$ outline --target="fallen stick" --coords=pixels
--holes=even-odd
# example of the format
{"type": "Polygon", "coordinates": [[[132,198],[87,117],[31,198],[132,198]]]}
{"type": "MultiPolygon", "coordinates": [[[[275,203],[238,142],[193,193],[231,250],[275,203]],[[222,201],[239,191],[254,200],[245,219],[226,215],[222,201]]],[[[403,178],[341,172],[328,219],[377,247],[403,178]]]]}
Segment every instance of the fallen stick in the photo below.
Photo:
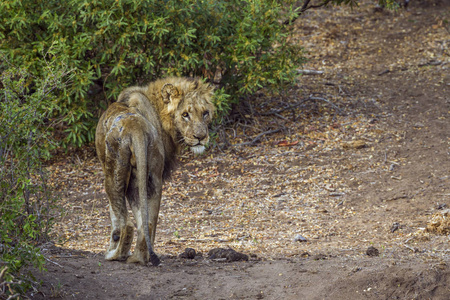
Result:
{"type": "Polygon", "coordinates": [[[289,110],[297,107],[305,103],[307,99],[305,99],[297,103],[281,109],[275,110],[265,113],[260,113],[261,116],[265,116],[276,115],[287,110],[289,110]]]}
{"type": "Polygon", "coordinates": [[[265,135],[276,133],[282,131],[282,128],[278,128],[280,129],[269,130],[261,133],[256,136],[253,140],[249,142],[245,142],[233,145],[233,146],[237,147],[235,146],[253,145],[257,143],[261,138],[262,137],[265,135]]]}
{"type": "Polygon", "coordinates": [[[320,97],[313,97],[311,94],[310,97],[306,100],[320,100],[325,102],[329,104],[334,107],[336,111],[342,112],[340,108],[328,100],[324,98],[320,97]]]}
{"type": "Polygon", "coordinates": [[[64,267],[56,262],[53,261],[44,256],[45,260],[47,260],[47,261],[52,263],[62,268],[64,268],[64,267]]]}
{"type": "Polygon", "coordinates": [[[312,70],[301,69],[297,69],[297,71],[299,74],[308,75],[320,75],[324,73],[324,71],[312,70]]]}

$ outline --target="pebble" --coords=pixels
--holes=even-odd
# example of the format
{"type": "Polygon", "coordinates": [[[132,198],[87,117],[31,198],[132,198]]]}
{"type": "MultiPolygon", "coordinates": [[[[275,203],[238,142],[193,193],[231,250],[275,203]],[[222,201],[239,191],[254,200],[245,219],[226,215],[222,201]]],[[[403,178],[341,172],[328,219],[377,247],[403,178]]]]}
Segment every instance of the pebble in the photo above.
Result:
{"type": "Polygon", "coordinates": [[[400,228],[400,224],[398,222],[394,222],[390,229],[390,230],[392,233],[399,229],[400,228]]]}
{"type": "Polygon", "coordinates": [[[238,252],[230,248],[226,249],[220,248],[213,248],[215,249],[211,249],[208,253],[208,258],[212,260],[219,261],[225,261],[229,262],[234,261],[247,261],[249,260],[248,255],[238,252]]]}
{"type": "Polygon", "coordinates": [[[365,141],[361,140],[356,140],[348,142],[346,142],[342,143],[342,147],[345,149],[359,149],[367,147],[367,143],[365,141]]]}
{"type": "Polygon", "coordinates": [[[307,239],[304,237],[298,234],[294,237],[294,241],[297,242],[307,242],[307,239]]]}
{"type": "Polygon", "coordinates": [[[193,259],[195,258],[196,254],[196,253],[195,249],[190,248],[186,248],[184,252],[179,255],[180,258],[193,259]]]}
{"type": "Polygon", "coordinates": [[[379,256],[379,250],[376,248],[372,246],[371,246],[366,250],[366,254],[369,256],[379,256]]]}

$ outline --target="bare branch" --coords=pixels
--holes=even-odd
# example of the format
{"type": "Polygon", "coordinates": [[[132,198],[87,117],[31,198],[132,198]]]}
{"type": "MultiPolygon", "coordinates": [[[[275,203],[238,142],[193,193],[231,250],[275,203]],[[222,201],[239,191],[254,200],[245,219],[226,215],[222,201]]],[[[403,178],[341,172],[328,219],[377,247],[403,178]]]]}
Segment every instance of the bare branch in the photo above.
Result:
{"type": "Polygon", "coordinates": [[[320,100],[325,102],[329,104],[335,108],[338,112],[342,112],[342,110],[337,106],[328,100],[324,98],[320,97],[313,97],[311,96],[307,99],[312,100],[320,100]]]}
{"type": "Polygon", "coordinates": [[[297,69],[297,71],[299,74],[306,75],[320,75],[324,73],[324,71],[312,70],[301,69],[297,69]]]}
{"type": "Polygon", "coordinates": [[[65,268],[63,266],[56,262],[51,260],[44,256],[45,260],[47,260],[47,261],[52,263],[60,267],[61,268],[65,268]]]}
{"type": "Polygon", "coordinates": [[[305,103],[306,101],[311,100],[316,100],[323,101],[331,105],[334,109],[340,113],[342,113],[342,111],[340,108],[330,101],[324,98],[320,97],[315,97],[311,95],[308,98],[304,99],[297,103],[292,105],[290,105],[281,109],[275,110],[270,111],[265,113],[260,113],[259,115],[263,116],[267,116],[274,115],[279,116],[279,115],[281,112],[295,108],[305,103]]]}
{"type": "Polygon", "coordinates": [[[297,107],[301,105],[309,99],[305,99],[293,105],[290,105],[284,108],[267,112],[268,113],[260,113],[260,115],[265,116],[276,115],[284,111],[292,109],[297,107]]]}
{"type": "Polygon", "coordinates": [[[277,128],[279,129],[270,130],[263,132],[257,135],[253,140],[249,142],[245,142],[234,145],[232,146],[240,146],[253,145],[257,143],[264,135],[267,135],[279,132],[283,130],[283,128],[277,128]]]}
{"type": "Polygon", "coordinates": [[[301,14],[307,10],[312,9],[319,8],[325,6],[331,2],[333,0],[323,0],[323,2],[319,4],[315,5],[309,5],[309,4],[311,0],[305,0],[298,14],[295,18],[287,20],[283,22],[283,25],[288,25],[296,21],[301,14]]]}

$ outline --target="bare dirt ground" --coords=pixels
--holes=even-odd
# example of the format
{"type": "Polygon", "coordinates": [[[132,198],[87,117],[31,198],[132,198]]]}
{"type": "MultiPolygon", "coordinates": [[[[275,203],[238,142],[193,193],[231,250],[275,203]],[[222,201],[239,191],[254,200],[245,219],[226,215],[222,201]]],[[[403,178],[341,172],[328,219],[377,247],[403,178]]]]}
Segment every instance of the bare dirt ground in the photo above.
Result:
{"type": "Polygon", "coordinates": [[[64,213],[57,216],[55,244],[45,248],[48,272],[35,275],[44,284],[29,296],[38,299],[58,298],[71,299],[450,299],[450,172],[450,26],[450,1],[412,1],[407,10],[374,12],[374,4],[367,1],[359,8],[330,8],[307,12],[295,25],[298,42],[311,52],[306,54],[310,61],[302,69],[324,71],[321,75],[299,77],[298,86],[288,92],[288,98],[268,97],[263,91],[250,100],[251,107],[242,108],[240,121],[227,129],[207,155],[195,158],[186,152],[180,158],[180,165],[170,182],[166,182],[155,247],[162,260],[160,268],[105,261],[102,256],[108,242],[109,220],[106,197],[102,185],[102,171],[92,148],[58,159],[48,166],[56,188],[62,192],[64,213]],[[208,259],[208,251],[218,247],[231,248],[249,256],[249,260],[230,262],[223,259],[208,259]],[[178,257],[188,246],[203,254],[192,259],[178,257]]]}

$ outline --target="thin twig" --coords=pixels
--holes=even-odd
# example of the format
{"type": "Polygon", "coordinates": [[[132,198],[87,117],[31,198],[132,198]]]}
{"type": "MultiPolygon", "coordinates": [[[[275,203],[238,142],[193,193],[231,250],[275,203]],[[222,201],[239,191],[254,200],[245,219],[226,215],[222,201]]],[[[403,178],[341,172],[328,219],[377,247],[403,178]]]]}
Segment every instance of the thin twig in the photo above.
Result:
{"type": "Polygon", "coordinates": [[[316,5],[309,5],[309,4],[311,0],[305,0],[304,4],[302,5],[297,16],[291,19],[289,19],[283,22],[283,25],[287,25],[291,24],[296,21],[301,14],[307,10],[314,8],[319,8],[327,5],[332,0],[322,0],[324,1],[320,4],[316,5]]]}
{"type": "Polygon", "coordinates": [[[20,297],[20,293],[16,293],[15,295],[12,295],[7,298],[7,300],[10,300],[15,299],[20,297]]]}
{"type": "Polygon", "coordinates": [[[324,73],[324,71],[312,70],[301,69],[297,69],[297,71],[299,74],[308,75],[320,75],[324,73]]]}
{"type": "Polygon", "coordinates": [[[400,244],[413,252],[417,252],[417,250],[405,244],[400,244]]]}
{"type": "Polygon", "coordinates": [[[267,112],[268,113],[260,113],[261,116],[265,116],[276,115],[284,111],[292,109],[297,107],[303,104],[309,99],[305,99],[293,105],[290,105],[284,108],[267,112]]]}
{"type": "Polygon", "coordinates": [[[328,100],[324,98],[320,97],[315,97],[311,95],[309,97],[293,105],[288,106],[284,108],[277,110],[270,111],[266,113],[260,113],[260,115],[265,116],[275,115],[278,116],[281,112],[295,108],[301,105],[305,102],[309,100],[318,100],[326,102],[329,104],[336,110],[340,113],[342,113],[342,111],[339,107],[328,100]]]}
{"type": "Polygon", "coordinates": [[[3,280],[3,277],[6,272],[8,268],[9,267],[5,266],[0,273],[0,281],[3,280]]]}
{"type": "Polygon", "coordinates": [[[287,121],[289,121],[289,119],[283,116],[278,113],[273,114],[278,117],[287,121]]]}
{"type": "Polygon", "coordinates": [[[342,110],[337,106],[328,100],[324,98],[320,97],[312,97],[312,95],[306,100],[320,100],[326,102],[335,108],[335,110],[340,111],[338,112],[342,112],[342,110]]]}
{"type": "Polygon", "coordinates": [[[267,135],[279,132],[283,130],[283,128],[277,128],[279,129],[270,130],[263,132],[257,135],[253,140],[249,142],[245,142],[233,145],[234,146],[236,147],[237,146],[254,145],[255,144],[265,135],[267,135]]]}
{"type": "Polygon", "coordinates": [[[62,268],[64,268],[64,267],[56,262],[53,261],[44,256],[45,259],[50,262],[62,268]]]}

